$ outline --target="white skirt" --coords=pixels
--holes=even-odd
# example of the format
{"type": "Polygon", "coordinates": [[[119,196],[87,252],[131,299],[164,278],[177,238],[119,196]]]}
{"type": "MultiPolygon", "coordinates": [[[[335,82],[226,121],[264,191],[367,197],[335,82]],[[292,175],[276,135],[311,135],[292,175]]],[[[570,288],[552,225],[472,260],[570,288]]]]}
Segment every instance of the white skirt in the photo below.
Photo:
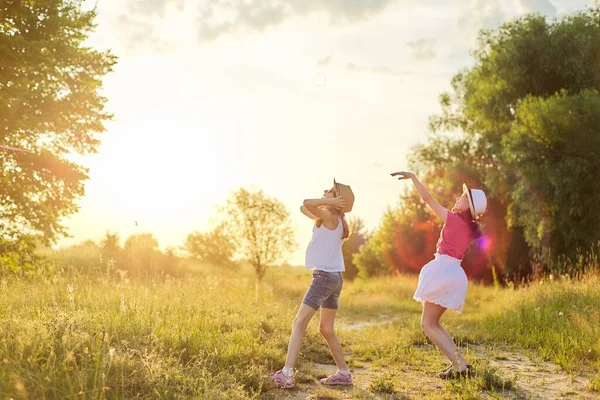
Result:
{"type": "Polygon", "coordinates": [[[461,265],[461,260],[442,254],[435,254],[435,259],[426,264],[420,272],[418,286],[413,298],[422,303],[427,302],[434,303],[448,309],[461,313],[463,308],[467,292],[468,282],[466,275],[461,265]]]}

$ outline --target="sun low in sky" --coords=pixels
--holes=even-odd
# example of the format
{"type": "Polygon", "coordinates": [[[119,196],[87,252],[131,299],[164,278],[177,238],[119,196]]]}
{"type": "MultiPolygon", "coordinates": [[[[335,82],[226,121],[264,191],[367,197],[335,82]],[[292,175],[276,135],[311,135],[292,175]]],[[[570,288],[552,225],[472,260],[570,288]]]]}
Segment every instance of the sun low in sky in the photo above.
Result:
{"type": "Polygon", "coordinates": [[[364,219],[368,228],[376,227],[387,206],[396,203],[403,186],[389,177],[389,172],[404,168],[411,146],[426,142],[428,117],[438,111],[438,95],[449,89],[452,76],[473,62],[469,54],[480,29],[496,28],[503,22],[532,11],[551,18],[583,8],[589,2],[577,0],[494,0],[436,1],[398,0],[349,1],[283,0],[278,1],[100,0],[88,2],[87,7],[97,6],[97,31],[88,42],[97,49],[110,49],[120,58],[115,71],[105,78],[103,94],[108,98],[107,109],[114,114],[97,155],[76,158],[91,170],[80,212],[66,221],[73,238],[61,240],[61,247],[89,239],[99,240],[107,230],[120,232],[122,238],[137,232],[153,232],[163,248],[182,245],[188,232],[209,229],[216,205],[223,204],[231,191],[241,187],[260,189],[284,202],[290,208],[299,246],[288,261],[301,265],[306,244],[310,237],[310,224],[298,211],[304,197],[319,197],[334,177],[352,186],[357,198],[352,214],[364,219]]]}

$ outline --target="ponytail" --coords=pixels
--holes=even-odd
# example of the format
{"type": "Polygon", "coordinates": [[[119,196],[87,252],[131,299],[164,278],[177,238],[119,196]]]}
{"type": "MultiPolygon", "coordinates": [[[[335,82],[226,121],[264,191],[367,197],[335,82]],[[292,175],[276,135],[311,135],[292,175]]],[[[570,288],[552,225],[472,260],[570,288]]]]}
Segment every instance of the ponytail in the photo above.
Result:
{"type": "Polygon", "coordinates": [[[343,230],[342,239],[347,239],[349,236],[349,228],[347,222],[345,218],[345,213],[342,213],[341,216],[341,222],[343,226],[343,230]]]}
{"type": "Polygon", "coordinates": [[[483,233],[477,221],[471,221],[471,229],[472,235],[474,240],[477,240],[483,237],[483,233]]]}
{"type": "Polygon", "coordinates": [[[466,211],[459,212],[458,215],[465,221],[469,224],[471,231],[471,233],[473,240],[477,240],[483,237],[483,232],[482,232],[478,222],[474,221],[471,214],[470,210],[464,210],[466,211]]]}

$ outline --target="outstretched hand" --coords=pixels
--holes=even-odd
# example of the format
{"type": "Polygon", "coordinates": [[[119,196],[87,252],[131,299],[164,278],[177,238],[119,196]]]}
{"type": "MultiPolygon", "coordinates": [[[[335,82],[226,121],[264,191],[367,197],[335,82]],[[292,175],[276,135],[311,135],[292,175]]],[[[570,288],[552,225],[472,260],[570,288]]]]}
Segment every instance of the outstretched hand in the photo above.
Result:
{"type": "Polygon", "coordinates": [[[400,171],[402,172],[395,172],[390,175],[393,177],[398,177],[398,180],[411,179],[415,176],[412,172],[404,171],[400,171]]]}

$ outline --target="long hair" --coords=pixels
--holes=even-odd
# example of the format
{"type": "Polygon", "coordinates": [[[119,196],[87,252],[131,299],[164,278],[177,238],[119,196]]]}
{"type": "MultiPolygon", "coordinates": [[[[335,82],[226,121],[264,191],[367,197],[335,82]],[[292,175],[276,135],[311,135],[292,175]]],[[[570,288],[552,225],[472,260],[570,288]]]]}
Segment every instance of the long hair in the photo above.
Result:
{"type": "MultiPolygon", "coordinates": [[[[336,209],[330,208],[330,212],[334,215],[341,217],[341,221],[343,228],[342,239],[347,239],[349,236],[349,228],[345,217],[345,213],[341,211],[336,209]]],[[[321,227],[323,223],[323,219],[317,219],[315,223],[318,229],[321,227]]]]}
{"type": "Polygon", "coordinates": [[[471,234],[473,238],[473,240],[477,240],[483,236],[483,232],[482,232],[478,222],[474,221],[472,217],[470,209],[466,209],[468,210],[461,211],[457,213],[464,221],[468,223],[471,229],[471,234]]]}

